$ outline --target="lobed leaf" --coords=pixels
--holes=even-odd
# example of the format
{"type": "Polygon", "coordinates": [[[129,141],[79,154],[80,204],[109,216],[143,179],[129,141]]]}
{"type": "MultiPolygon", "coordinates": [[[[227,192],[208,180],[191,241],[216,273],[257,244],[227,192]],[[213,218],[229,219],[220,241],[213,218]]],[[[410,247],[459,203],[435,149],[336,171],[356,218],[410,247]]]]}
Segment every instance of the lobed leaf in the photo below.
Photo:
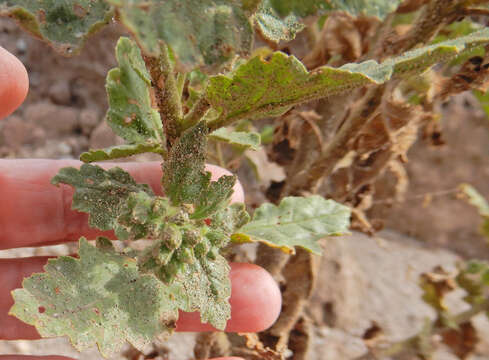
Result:
{"type": "Polygon", "coordinates": [[[111,7],[103,0],[45,0],[41,1],[25,0],[2,0],[0,3],[0,15],[9,15],[18,21],[20,25],[35,36],[49,43],[55,50],[64,55],[72,55],[78,52],[89,35],[110,22],[112,15],[111,7]]]}
{"type": "Polygon", "coordinates": [[[232,0],[155,0],[142,2],[133,0],[107,0],[118,9],[121,21],[134,35],[146,54],[156,57],[160,55],[159,41],[162,40],[168,44],[182,63],[191,67],[202,64],[221,64],[231,59],[236,55],[247,55],[250,51],[253,39],[253,33],[251,25],[242,8],[241,1],[232,0]]]}
{"type": "Polygon", "coordinates": [[[221,141],[233,145],[239,146],[245,148],[249,148],[253,150],[258,150],[260,146],[261,142],[261,137],[259,133],[253,132],[230,131],[230,130],[225,128],[221,128],[216,130],[209,134],[209,138],[214,140],[221,141]]]}
{"type": "Polygon", "coordinates": [[[278,206],[271,204],[264,204],[255,211],[252,221],[241,227],[231,237],[232,241],[240,243],[245,242],[262,242],[270,246],[278,248],[288,253],[295,253],[295,247],[299,246],[309,251],[319,254],[321,250],[318,240],[326,236],[344,234],[349,227],[350,209],[332,200],[326,200],[320,196],[315,195],[310,197],[285,197],[278,206]]]}
{"type": "Polygon", "coordinates": [[[219,330],[224,330],[227,322],[231,316],[231,308],[229,303],[229,299],[231,295],[231,284],[229,276],[230,268],[225,258],[219,254],[215,254],[215,259],[206,255],[197,258],[185,267],[184,271],[178,274],[172,286],[180,296],[176,299],[180,309],[187,312],[191,312],[200,311],[200,318],[202,323],[209,323],[219,330]]]}
{"type": "Polygon", "coordinates": [[[268,39],[277,42],[281,40],[289,41],[294,39],[297,33],[303,30],[305,26],[304,24],[300,23],[299,19],[295,14],[291,14],[283,18],[277,14],[277,12],[270,6],[270,0],[263,0],[258,9],[255,15],[255,20],[259,28],[262,35],[268,39]]]}
{"type": "Polygon", "coordinates": [[[138,270],[136,261],[123,255],[116,253],[107,239],[99,239],[98,248],[90,245],[83,237],[80,241],[79,259],[65,256],[49,260],[42,273],[35,274],[23,281],[23,288],[14,290],[13,295],[15,302],[9,313],[36,327],[42,337],[68,336],[74,347],[81,351],[96,344],[104,357],[113,355],[120,350],[125,341],[129,341],[132,345],[141,350],[159,334],[173,331],[178,314],[177,308],[173,300],[174,294],[152,275],[143,275],[138,270]]]}
{"type": "Polygon", "coordinates": [[[81,154],[80,160],[87,163],[94,162],[123,158],[139,154],[146,153],[153,153],[162,154],[163,152],[160,144],[138,143],[140,144],[127,144],[119,145],[103,149],[94,150],[90,150],[81,154]]]}
{"type": "Polygon", "coordinates": [[[407,52],[402,56],[390,59],[380,64],[373,60],[345,65],[339,68],[324,66],[309,73],[299,60],[278,51],[266,60],[256,57],[241,65],[229,75],[219,75],[210,77],[206,92],[207,99],[214,109],[220,114],[216,119],[209,121],[210,129],[216,129],[229,124],[236,120],[244,118],[260,118],[270,116],[277,116],[285,112],[293,106],[304,102],[341,94],[366,85],[373,84],[377,85],[385,83],[394,76],[404,76],[422,73],[436,63],[451,59],[476,46],[489,43],[489,29],[486,28],[461,38],[443,42],[407,52]]]}
{"type": "Polygon", "coordinates": [[[101,150],[92,150],[81,155],[81,160],[87,162],[106,160],[129,156],[145,152],[164,153],[162,146],[167,146],[161,120],[158,110],[153,108],[151,98],[151,80],[140,51],[136,43],[125,37],[120,37],[116,47],[116,56],[119,67],[111,70],[108,74],[106,82],[109,104],[109,108],[106,118],[108,123],[114,132],[128,142],[128,144],[101,150]]]}
{"type": "Polygon", "coordinates": [[[89,226],[104,230],[109,230],[114,229],[117,225],[117,219],[125,205],[127,199],[133,193],[145,192],[150,195],[154,195],[149,186],[144,184],[137,184],[131,176],[121,168],[117,167],[105,170],[98,166],[87,164],[83,164],[79,170],[72,167],[61,169],[57,175],[50,181],[55,185],[64,184],[72,186],[75,190],[73,197],[72,208],[79,211],[89,213],[89,226]]]}

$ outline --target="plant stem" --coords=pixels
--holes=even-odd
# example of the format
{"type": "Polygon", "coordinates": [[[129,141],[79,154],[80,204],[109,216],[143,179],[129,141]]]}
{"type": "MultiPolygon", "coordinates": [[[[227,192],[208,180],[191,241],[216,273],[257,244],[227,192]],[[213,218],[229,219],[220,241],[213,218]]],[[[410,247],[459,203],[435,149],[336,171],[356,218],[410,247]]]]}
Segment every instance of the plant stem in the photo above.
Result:
{"type": "Polygon", "coordinates": [[[187,78],[187,73],[183,72],[185,73],[178,73],[176,78],[177,90],[180,97],[180,104],[181,102],[182,96],[185,83],[185,82],[187,78]]]}
{"type": "Polygon", "coordinates": [[[185,116],[182,122],[181,127],[182,131],[192,127],[198,123],[210,108],[210,105],[204,96],[201,96],[197,102],[196,102],[192,108],[185,116]]]}
{"type": "Polygon", "coordinates": [[[336,135],[326,147],[319,158],[315,161],[309,169],[301,171],[288,182],[287,187],[283,190],[288,194],[295,195],[299,194],[303,191],[308,191],[313,190],[320,179],[330,175],[338,161],[340,161],[349,151],[349,143],[355,139],[358,134],[369,120],[376,114],[379,107],[384,90],[384,86],[375,86],[369,88],[367,92],[359,102],[353,106],[351,113],[336,135]]]}
{"type": "Polygon", "coordinates": [[[171,144],[179,134],[180,127],[182,119],[181,93],[179,91],[170,59],[167,45],[161,42],[160,47],[161,54],[159,58],[145,57],[146,65],[151,75],[152,80],[159,109],[167,136],[171,144]]]}

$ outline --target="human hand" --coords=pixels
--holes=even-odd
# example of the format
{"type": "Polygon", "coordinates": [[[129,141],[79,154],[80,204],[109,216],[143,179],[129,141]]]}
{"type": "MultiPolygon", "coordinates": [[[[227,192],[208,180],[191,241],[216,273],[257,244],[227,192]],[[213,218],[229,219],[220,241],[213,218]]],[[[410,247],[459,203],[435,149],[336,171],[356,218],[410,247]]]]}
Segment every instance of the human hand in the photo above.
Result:
{"type": "MultiPolygon", "coordinates": [[[[64,166],[79,166],[81,162],[61,160],[0,160],[0,249],[47,245],[75,241],[81,236],[92,238],[102,235],[114,238],[113,233],[97,231],[88,227],[88,215],[71,210],[72,189],[66,186],[56,187],[50,184],[50,179],[64,166]]],[[[233,263],[231,269],[232,295],[230,301],[232,309],[226,331],[237,332],[255,332],[263,330],[273,324],[279,313],[281,305],[280,291],[272,278],[264,269],[252,264],[233,263]]],[[[21,339],[38,339],[39,335],[34,328],[7,314],[14,301],[9,292],[21,286],[22,279],[36,272],[41,272],[47,257],[34,257],[32,258],[0,259],[0,287],[2,291],[0,298],[0,339],[10,340],[21,339]]],[[[27,94],[28,82],[26,70],[16,58],[0,47],[0,118],[7,116],[21,104],[27,94]]],[[[157,163],[129,163],[117,165],[129,171],[138,182],[149,184],[156,193],[161,193],[161,166],[157,163]]],[[[209,325],[200,323],[199,313],[181,313],[177,325],[177,331],[210,331],[215,330],[209,325]]],[[[0,355],[0,360],[42,359],[47,360],[69,360],[68,358],[57,356],[38,357],[26,356],[0,355]]],[[[242,202],[244,198],[242,187],[237,183],[232,200],[242,202]]],[[[223,169],[210,165],[208,169],[216,179],[227,172],[223,169]]],[[[222,358],[219,360],[237,360],[238,358],[222,358]]]]}

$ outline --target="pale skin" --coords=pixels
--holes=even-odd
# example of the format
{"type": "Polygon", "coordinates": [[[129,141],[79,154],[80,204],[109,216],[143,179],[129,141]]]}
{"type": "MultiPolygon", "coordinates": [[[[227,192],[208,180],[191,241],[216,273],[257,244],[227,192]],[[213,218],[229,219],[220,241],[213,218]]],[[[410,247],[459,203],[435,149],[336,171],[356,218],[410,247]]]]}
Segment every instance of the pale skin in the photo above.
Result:
{"type": "MultiPolygon", "coordinates": [[[[101,234],[114,238],[112,233],[101,233],[89,228],[86,215],[70,210],[72,190],[67,186],[56,187],[50,184],[50,180],[60,168],[67,166],[80,166],[78,161],[35,160],[0,160],[0,249],[31,247],[75,241],[81,236],[92,238],[101,234]]],[[[232,317],[227,326],[226,331],[235,332],[259,332],[271,326],[278,316],[281,308],[281,297],[279,289],[270,275],[263,269],[253,264],[233,263],[231,267],[232,296],[230,300],[232,309],[232,317]]],[[[33,258],[0,259],[0,339],[9,340],[24,339],[29,340],[38,339],[39,335],[35,328],[20,321],[7,314],[13,302],[10,291],[21,286],[22,279],[33,273],[41,271],[47,260],[46,256],[33,258]]],[[[28,76],[25,68],[20,61],[0,46],[0,119],[10,115],[25,99],[28,89],[28,76]]],[[[132,174],[136,181],[149,184],[157,193],[161,193],[161,169],[159,163],[129,163],[121,165],[132,174]]],[[[198,313],[181,313],[177,326],[177,331],[213,331],[211,326],[200,323],[198,313]]],[[[49,356],[0,355],[0,360],[71,360],[54,354],[49,356]]],[[[232,200],[236,202],[243,202],[244,194],[241,185],[237,183],[232,200]]],[[[228,172],[224,169],[214,166],[207,166],[215,179],[228,172]]],[[[212,360],[240,360],[236,356],[212,360]]]]}

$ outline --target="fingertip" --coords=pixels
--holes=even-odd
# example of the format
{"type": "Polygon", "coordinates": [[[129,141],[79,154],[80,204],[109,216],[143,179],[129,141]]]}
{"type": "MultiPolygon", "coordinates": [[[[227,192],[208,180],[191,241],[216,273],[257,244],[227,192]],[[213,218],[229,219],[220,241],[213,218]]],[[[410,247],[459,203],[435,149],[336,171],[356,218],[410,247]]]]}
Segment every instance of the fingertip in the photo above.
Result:
{"type": "Polygon", "coordinates": [[[0,119],[1,119],[11,114],[24,101],[28,91],[28,76],[27,71],[23,64],[16,57],[0,46],[0,119]]]}
{"type": "MultiPolygon", "coordinates": [[[[245,263],[231,263],[231,268],[230,277],[232,284],[232,294],[230,299],[231,309],[231,319],[227,322],[226,332],[260,332],[270,327],[276,320],[280,313],[282,300],[280,290],[278,286],[270,274],[265,270],[257,265],[245,263]]],[[[213,331],[215,330],[210,324],[201,324],[199,312],[190,313],[181,312],[177,324],[177,331],[213,331]]]]}
{"type": "Polygon", "coordinates": [[[271,275],[266,270],[255,264],[243,263],[235,263],[231,264],[232,270],[230,275],[233,286],[232,295],[230,300],[232,308],[232,318],[225,331],[234,332],[259,332],[265,330],[274,324],[280,314],[282,303],[281,293],[277,284],[271,275]]]}

